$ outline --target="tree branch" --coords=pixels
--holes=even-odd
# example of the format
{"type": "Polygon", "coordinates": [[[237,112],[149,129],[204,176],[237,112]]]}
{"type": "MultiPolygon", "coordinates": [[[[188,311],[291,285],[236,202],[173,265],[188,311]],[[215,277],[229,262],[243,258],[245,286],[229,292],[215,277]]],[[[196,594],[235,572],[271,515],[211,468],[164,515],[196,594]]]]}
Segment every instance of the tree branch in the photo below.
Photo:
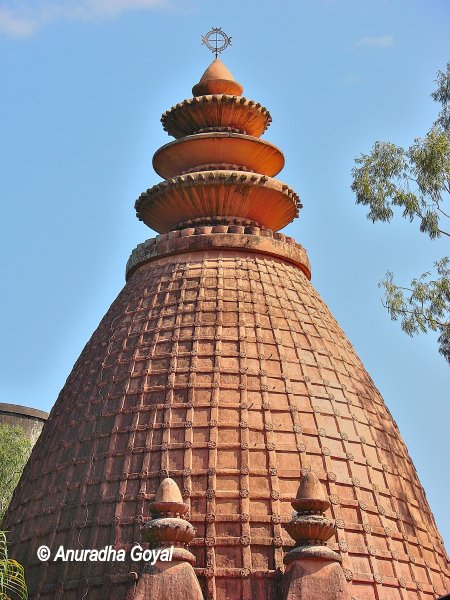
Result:
{"type": "Polygon", "coordinates": [[[437,207],[437,210],[442,213],[445,217],[450,218],[450,215],[449,215],[445,212],[438,206],[440,205],[436,203],[437,207]]]}
{"type": "Polygon", "coordinates": [[[450,322],[441,322],[431,317],[426,316],[422,311],[416,311],[405,309],[392,309],[381,300],[383,307],[391,313],[394,312],[402,314],[417,314],[421,316],[427,323],[433,322],[436,326],[441,327],[450,327],[450,322]]]}

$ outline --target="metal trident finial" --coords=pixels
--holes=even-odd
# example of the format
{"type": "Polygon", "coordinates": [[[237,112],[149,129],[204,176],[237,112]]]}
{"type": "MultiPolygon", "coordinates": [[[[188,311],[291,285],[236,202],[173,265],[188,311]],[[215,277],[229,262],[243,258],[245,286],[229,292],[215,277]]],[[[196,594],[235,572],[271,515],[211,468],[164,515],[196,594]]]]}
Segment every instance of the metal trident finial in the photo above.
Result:
{"type": "Polygon", "coordinates": [[[220,28],[213,28],[209,32],[202,37],[202,44],[204,44],[215,54],[216,59],[220,53],[229,45],[231,45],[231,37],[227,36],[224,31],[220,28]]]}

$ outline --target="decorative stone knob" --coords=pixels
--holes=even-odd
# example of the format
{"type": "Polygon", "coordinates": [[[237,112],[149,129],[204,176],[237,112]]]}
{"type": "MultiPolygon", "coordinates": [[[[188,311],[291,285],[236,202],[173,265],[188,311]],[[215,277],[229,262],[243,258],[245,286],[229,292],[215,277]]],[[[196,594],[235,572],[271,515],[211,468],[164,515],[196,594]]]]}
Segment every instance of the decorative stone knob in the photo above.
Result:
{"type": "Polygon", "coordinates": [[[323,544],[332,537],[336,529],[334,522],[321,515],[301,515],[299,514],[291,519],[291,521],[284,526],[289,535],[296,541],[296,545],[318,545],[323,544]]]}
{"type": "Polygon", "coordinates": [[[285,526],[286,531],[296,542],[295,547],[287,553],[284,560],[285,564],[302,556],[315,557],[322,559],[326,558],[340,562],[340,556],[326,546],[327,540],[331,538],[336,530],[335,522],[324,516],[324,511],[330,507],[330,502],[325,495],[324,490],[316,474],[312,472],[308,472],[302,477],[296,498],[290,503],[298,512],[285,526]]]}
{"type": "Polygon", "coordinates": [[[212,94],[225,94],[235,96],[241,96],[243,91],[242,85],[238,83],[225,65],[217,57],[208,67],[197,84],[192,89],[193,95],[197,97],[200,96],[212,94]]]}
{"type": "Polygon", "coordinates": [[[148,506],[152,515],[157,515],[160,517],[179,517],[188,511],[188,506],[183,501],[179,487],[173,479],[168,477],[163,480],[159,486],[153,502],[148,506]]]}
{"type": "Polygon", "coordinates": [[[312,472],[308,472],[302,477],[296,498],[291,503],[292,507],[299,513],[292,518],[290,522],[285,525],[285,529],[296,542],[296,546],[301,546],[324,545],[327,540],[332,537],[336,529],[334,522],[324,516],[324,511],[329,508],[330,502],[326,497],[322,486],[316,474],[312,472]]]}
{"type": "Polygon", "coordinates": [[[179,488],[175,481],[170,478],[166,478],[160,484],[156,494],[155,499],[149,506],[153,518],[145,524],[141,532],[143,541],[148,542],[151,547],[160,547],[175,546],[179,548],[185,548],[195,536],[195,528],[186,520],[182,517],[188,510],[188,506],[183,503],[182,496],[179,488]]]}
{"type": "Polygon", "coordinates": [[[322,513],[330,507],[330,502],[325,495],[323,488],[316,474],[312,472],[308,472],[302,477],[296,498],[291,503],[293,508],[300,513],[308,512],[317,513],[322,513]]]}

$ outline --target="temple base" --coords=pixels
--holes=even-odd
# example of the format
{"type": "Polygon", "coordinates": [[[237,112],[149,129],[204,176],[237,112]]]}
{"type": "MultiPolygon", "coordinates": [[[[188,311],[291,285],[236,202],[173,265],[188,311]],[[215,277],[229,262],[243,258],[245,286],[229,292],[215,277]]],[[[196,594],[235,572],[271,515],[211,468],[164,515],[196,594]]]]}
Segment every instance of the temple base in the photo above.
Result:
{"type": "Polygon", "coordinates": [[[173,561],[169,562],[158,561],[155,565],[147,565],[140,576],[135,590],[132,596],[133,600],[203,600],[203,595],[192,565],[184,561],[173,561]]]}
{"type": "Polygon", "coordinates": [[[286,566],[282,584],[282,600],[351,600],[347,583],[341,565],[341,556],[326,546],[310,544],[303,546],[298,546],[289,551],[283,560],[286,566]]]}
{"type": "Polygon", "coordinates": [[[352,600],[347,588],[347,582],[341,567],[340,563],[333,560],[318,560],[315,558],[304,558],[300,560],[294,560],[287,565],[282,584],[282,600],[352,600]]]}

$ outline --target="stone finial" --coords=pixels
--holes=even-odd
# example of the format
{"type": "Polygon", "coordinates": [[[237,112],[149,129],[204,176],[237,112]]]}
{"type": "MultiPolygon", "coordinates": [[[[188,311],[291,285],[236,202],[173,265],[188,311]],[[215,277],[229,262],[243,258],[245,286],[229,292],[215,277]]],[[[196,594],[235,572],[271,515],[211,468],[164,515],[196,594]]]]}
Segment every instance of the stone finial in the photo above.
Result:
{"type": "Polygon", "coordinates": [[[302,479],[296,497],[291,503],[292,507],[299,512],[284,526],[286,530],[296,543],[296,547],[287,554],[284,560],[285,563],[295,559],[300,554],[306,554],[318,553],[322,556],[327,555],[334,560],[340,561],[340,556],[326,547],[326,542],[335,532],[335,524],[323,514],[329,508],[330,502],[325,496],[323,488],[316,474],[309,471],[302,479]]]}
{"type": "Polygon", "coordinates": [[[296,498],[290,503],[297,512],[285,526],[286,530],[296,543],[294,548],[287,553],[284,559],[286,569],[283,579],[283,600],[350,600],[347,583],[340,564],[341,556],[326,546],[327,541],[332,537],[336,530],[335,523],[324,515],[324,511],[329,508],[330,503],[316,474],[310,471],[302,477],[296,498]]]}
{"type": "Polygon", "coordinates": [[[159,485],[154,501],[150,503],[149,508],[153,518],[145,524],[142,530],[142,537],[143,541],[148,542],[151,548],[174,546],[174,555],[178,555],[191,564],[195,564],[195,556],[185,548],[195,536],[195,530],[190,522],[181,517],[188,511],[187,505],[183,502],[180,490],[176,482],[170,478],[166,478],[159,485]]]}
{"type": "Polygon", "coordinates": [[[215,58],[203,74],[199,82],[191,89],[194,96],[200,96],[212,94],[224,94],[234,96],[241,96],[243,91],[243,86],[236,81],[229,70],[220,59],[215,58]]]}
{"type": "Polygon", "coordinates": [[[323,512],[330,507],[330,501],[326,498],[323,487],[320,482],[317,476],[314,472],[308,472],[302,477],[296,497],[291,504],[298,512],[306,510],[323,512]]]}
{"type": "Polygon", "coordinates": [[[145,524],[142,530],[142,540],[147,542],[150,548],[172,548],[171,553],[172,559],[169,563],[158,559],[154,564],[146,563],[132,596],[133,600],[179,600],[180,596],[185,600],[203,600],[201,589],[193,568],[195,556],[186,548],[195,536],[195,528],[183,517],[189,508],[183,502],[179,487],[173,479],[167,477],[159,485],[154,501],[150,503],[149,508],[153,518],[145,524]]]}
{"type": "Polygon", "coordinates": [[[180,490],[175,481],[169,477],[167,477],[160,483],[154,501],[148,506],[152,515],[180,517],[186,513],[188,509],[187,505],[184,504],[180,490]]]}

